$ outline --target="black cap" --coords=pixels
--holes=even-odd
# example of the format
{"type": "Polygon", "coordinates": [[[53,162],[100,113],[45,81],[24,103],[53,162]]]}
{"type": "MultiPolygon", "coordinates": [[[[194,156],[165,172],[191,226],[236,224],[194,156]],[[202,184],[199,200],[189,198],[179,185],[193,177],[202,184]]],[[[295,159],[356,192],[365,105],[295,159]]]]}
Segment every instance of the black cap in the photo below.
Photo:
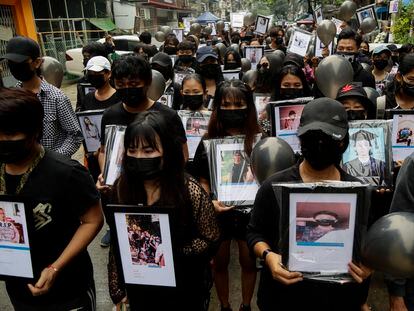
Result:
{"type": "Polygon", "coordinates": [[[285,56],[284,60],[283,65],[295,65],[300,68],[304,68],[304,62],[303,57],[300,56],[300,55],[293,53],[289,53],[285,56]]]}
{"type": "Polygon", "coordinates": [[[391,52],[395,52],[398,51],[398,47],[394,44],[390,44],[386,46],[391,52]]]}
{"type": "Polygon", "coordinates": [[[307,104],[305,106],[302,113],[298,130],[298,136],[301,136],[310,131],[320,130],[335,140],[340,140],[344,139],[348,131],[348,127],[347,112],[341,103],[335,100],[326,97],[322,97],[311,101],[307,104]]]}
{"type": "Polygon", "coordinates": [[[343,99],[351,97],[357,98],[361,103],[364,107],[367,112],[370,114],[375,107],[374,103],[369,99],[366,92],[362,86],[357,83],[349,83],[340,88],[337,94],[336,100],[340,101],[343,99]]]}
{"type": "Polygon", "coordinates": [[[2,55],[0,59],[6,59],[17,63],[21,63],[29,59],[35,59],[40,57],[40,50],[39,46],[37,42],[27,37],[17,36],[8,41],[6,48],[6,54],[2,55]]]}
{"type": "Polygon", "coordinates": [[[157,64],[163,67],[165,67],[172,66],[172,62],[171,57],[167,54],[162,52],[158,52],[158,53],[154,55],[151,61],[151,64],[157,64]]]}

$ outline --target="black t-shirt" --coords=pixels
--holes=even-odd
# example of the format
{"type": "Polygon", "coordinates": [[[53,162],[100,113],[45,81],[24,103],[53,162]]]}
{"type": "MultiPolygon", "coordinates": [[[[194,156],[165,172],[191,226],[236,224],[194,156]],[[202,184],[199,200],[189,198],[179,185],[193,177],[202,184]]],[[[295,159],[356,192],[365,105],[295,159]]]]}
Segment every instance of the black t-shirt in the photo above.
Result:
{"type": "MultiPolygon", "coordinates": [[[[28,209],[33,211],[34,231],[29,233],[31,245],[35,280],[29,282],[25,280],[14,280],[6,282],[8,293],[14,299],[26,303],[40,306],[44,304],[57,303],[62,303],[80,296],[90,285],[93,279],[93,272],[91,260],[86,250],[82,252],[60,271],[51,290],[46,294],[34,298],[28,288],[26,283],[35,283],[38,279],[42,270],[52,263],[58,258],[69,243],[80,224],[80,217],[92,206],[98,202],[99,196],[92,178],[87,170],[77,162],[52,151],[46,150],[44,157],[30,175],[19,196],[26,199],[28,209]]],[[[6,188],[8,192],[17,186],[20,178],[6,175],[6,188]]]]}
{"type": "MultiPolygon", "coordinates": [[[[105,146],[105,129],[107,125],[124,125],[126,126],[133,122],[139,113],[131,113],[125,110],[123,106],[122,102],[120,102],[108,108],[104,113],[102,118],[101,129],[101,144],[105,146]]],[[[168,107],[156,101],[147,111],[156,111],[162,114],[165,119],[172,125],[177,135],[182,143],[184,143],[187,141],[186,134],[184,130],[182,122],[178,115],[175,111],[168,107]]]]}
{"type": "Polygon", "coordinates": [[[106,109],[110,107],[115,104],[120,102],[120,100],[118,97],[116,92],[110,97],[108,99],[101,101],[96,99],[95,96],[95,92],[92,92],[85,95],[83,102],[79,110],[80,111],[95,110],[106,109]]]}
{"type": "MultiPolygon", "coordinates": [[[[266,265],[261,274],[261,278],[258,291],[258,304],[261,310],[273,310],[278,306],[288,306],[292,310],[314,310],[329,311],[333,310],[348,311],[360,310],[360,306],[366,301],[368,291],[369,281],[365,281],[363,284],[351,283],[341,285],[305,280],[289,286],[283,284],[273,279],[271,274],[266,265]]],[[[303,182],[299,172],[299,163],[294,166],[273,175],[266,180],[262,185],[257,194],[252,213],[250,222],[247,228],[247,241],[249,247],[252,251],[255,244],[262,241],[267,242],[275,252],[278,252],[279,228],[279,221],[280,209],[273,191],[272,183],[279,182],[303,182]]],[[[340,169],[341,181],[359,181],[358,179],[347,174],[340,169]]]]}

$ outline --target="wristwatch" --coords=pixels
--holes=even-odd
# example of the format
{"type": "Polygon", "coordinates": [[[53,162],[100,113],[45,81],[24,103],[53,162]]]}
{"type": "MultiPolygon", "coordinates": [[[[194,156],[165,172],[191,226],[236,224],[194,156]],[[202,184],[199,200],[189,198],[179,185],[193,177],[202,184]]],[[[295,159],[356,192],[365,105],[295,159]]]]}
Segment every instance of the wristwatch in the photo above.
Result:
{"type": "Polygon", "coordinates": [[[265,263],[266,261],[266,256],[271,252],[273,251],[271,249],[267,249],[265,250],[264,250],[261,256],[261,258],[265,263]]]}

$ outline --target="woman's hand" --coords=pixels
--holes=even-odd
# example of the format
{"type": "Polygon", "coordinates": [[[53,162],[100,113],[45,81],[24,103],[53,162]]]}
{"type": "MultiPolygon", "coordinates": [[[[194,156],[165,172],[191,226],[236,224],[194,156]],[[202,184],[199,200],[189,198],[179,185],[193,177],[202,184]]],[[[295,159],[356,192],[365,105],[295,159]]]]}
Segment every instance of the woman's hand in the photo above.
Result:
{"type": "Polygon", "coordinates": [[[101,173],[98,177],[96,184],[97,190],[100,192],[105,194],[106,193],[110,191],[110,186],[104,184],[104,179],[102,174],[101,173]]]}
{"type": "Polygon", "coordinates": [[[373,270],[361,264],[358,265],[352,262],[351,261],[348,265],[349,268],[348,271],[354,279],[356,282],[361,283],[367,278],[371,275],[373,270]]]}
{"type": "Polygon", "coordinates": [[[42,271],[39,279],[34,286],[32,284],[28,284],[28,287],[31,292],[33,296],[39,296],[47,293],[53,285],[57,274],[58,272],[53,269],[54,268],[48,267],[42,271]]]}
{"type": "Polygon", "coordinates": [[[267,254],[266,259],[266,264],[270,270],[273,278],[274,279],[282,283],[282,284],[289,285],[296,283],[303,280],[303,275],[299,272],[291,272],[285,269],[282,264],[281,261],[281,256],[278,254],[271,252],[267,254]]]}
{"type": "Polygon", "coordinates": [[[226,212],[234,208],[236,206],[227,206],[223,203],[219,201],[215,200],[211,201],[213,202],[214,208],[217,214],[221,213],[226,212]]]}

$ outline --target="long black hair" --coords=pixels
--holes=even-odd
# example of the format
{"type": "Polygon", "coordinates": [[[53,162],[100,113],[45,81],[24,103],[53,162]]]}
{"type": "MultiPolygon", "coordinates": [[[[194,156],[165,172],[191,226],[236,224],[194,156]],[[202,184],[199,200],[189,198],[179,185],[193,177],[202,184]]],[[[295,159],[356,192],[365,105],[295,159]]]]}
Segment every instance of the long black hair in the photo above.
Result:
{"type": "Polygon", "coordinates": [[[303,88],[303,96],[311,96],[311,90],[307,81],[304,73],[302,69],[295,65],[289,64],[290,65],[285,65],[281,70],[275,81],[275,85],[274,92],[272,96],[272,100],[277,100],[280,94],[281,84],[283,80],[283,78],[289,74],[293,75],[297,77],[301,80],[303,88]]]}
{"type": "Polygon", "coordinates": [[[162,162],[162,173],[158,180],[158,186],[161,190],[159,205],[168,206],[183,207],[186,200],[187,191],[185,186],[184,167],[184,157],[182,149],[182,145],[174,131],[171,131],[172,125],[157,112],[148,111],[140,113],[134,121],[127,127],[124,140],[125,154],[122,166],[121,174],[116,183],[116,193],[119,204],[142,204],[146,205],[147,198],[143,183],[132,175],[126,168],[125,161],[128,148],[136,148],[142,145],[149,146],[154,149],[159,151],[161,146],[163,151],[162,162]]]}
{"type": "Polygon", "coordinates": [[[216,138],[230,135],[226,131],[225,126],[222,124],[220,116],[221,108],[221,104],[223,100],[231,98],[236,101],[245,101],[247,105],[247,117],[241,130],[241,134],[245,134],[244,150],[248,156],[250,156],[255,138],[257,134],[261,133],[260,125],[258,125],[256,108],[254,102],[252,92],[248,85],[239,80],[234,79],[222,82],[216,90],[213,105],[213,111],[211,115],[208,127],[207,138],[216,138]]]}

